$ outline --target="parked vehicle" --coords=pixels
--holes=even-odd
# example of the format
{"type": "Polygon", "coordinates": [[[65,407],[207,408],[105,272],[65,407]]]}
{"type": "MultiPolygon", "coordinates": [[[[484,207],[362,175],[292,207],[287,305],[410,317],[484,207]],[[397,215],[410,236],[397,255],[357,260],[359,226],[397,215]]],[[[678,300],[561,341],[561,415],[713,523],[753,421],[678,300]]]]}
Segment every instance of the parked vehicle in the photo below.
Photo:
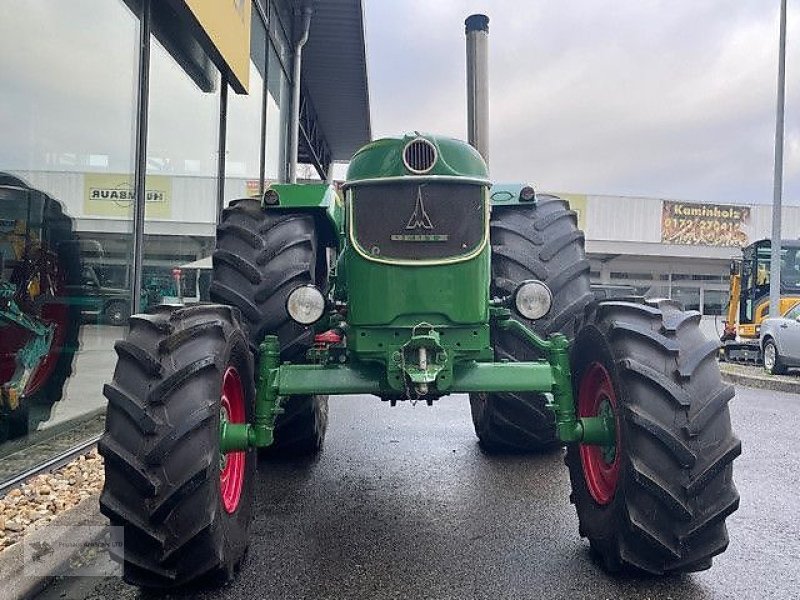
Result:
{"type": "MultiPolygon", "coordinates": [[[[761,352],[762,324],[769,312],[769,296],[771,265],[771,240],[763,239],[755,242],[742,249],[742,258],[731,261],[729,303],[722,339],[724,359],[733,362],[748,362],[757,364],[766,359],[761,352]]],[[[781,243],[780,290],[779,313],[783,315],[800,301],[800,239],[783,239],[781,243]]]]}
{"type": "Polygon", "coordinates": [[[786,312],[783,316],[766,318],[761,323],[759,340],[765,370],[771,374],[783,374],[791,367],[800,367],[800,302],[786,312]]]}
{"type": "Polygon", "coordinates": [[[274,185],[262,198],[236,200],[224,211],[213,258],[210,304],[159,307],[152,313],[131,316],[130,334],[116,345],[119,363],[104,393],[109,401],[106,432],[99,445],[107,470],[100,508],[124,534],[124,577],[129,581],[149,588],[182,586],[212,572],[231,578],[247,547],[254,502],[257,448],[280,454],[311,454],[320,451],[327,426],[327,394],[372,394],[393,405],[400,401],[434,402],[448,393],[469,393],[473,423],[481,445],[490,451],[539,451],[563,444],[581,531],[610,572],[632,569],[658,574],[703,570],[729,543],[724,519],[739,506],[731,468],[741,444],[732,431],[727,403],[734,389],[722,382],[715,357],[719,345],[699,331],[700,314],[668,301],[596,301],[589,284],[589,267],[576,217],[565,201],[521,185],[491,187],[507,192],[490,201],[488,170],[478,151],[465,143],[444,137],[413,135],[374,141],[352,157],[342,198],[332,185],[274,185]]]}
{"type": "Polygon", "coordinates": [[[89,264],[83,264],[81,268],[81,275],[80,284],[69,286],[70,293],[80,306],[81,314],[86,318],[90,318],[99,322],[117,326],[126,325],[131,312],[130,305],[130,290],[104,285],[93,266],[89,264]]]}

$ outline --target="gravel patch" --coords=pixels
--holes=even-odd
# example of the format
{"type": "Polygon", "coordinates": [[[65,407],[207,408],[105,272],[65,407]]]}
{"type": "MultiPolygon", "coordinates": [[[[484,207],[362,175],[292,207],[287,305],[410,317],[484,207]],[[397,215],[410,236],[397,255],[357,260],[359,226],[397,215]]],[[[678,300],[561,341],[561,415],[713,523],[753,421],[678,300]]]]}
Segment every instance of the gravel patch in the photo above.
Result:
{"type": "Polygon", "coordinates": [[[85,499],[100,492],[104,479],[103,461],[95,448],[87,453],[79,456],[70,463],[51,473],[40,474],[19,487],[9,490],[0,501],[0,552],[16,543],[32,530],[48,524],[58,515],[72,508],[85,499]]]}

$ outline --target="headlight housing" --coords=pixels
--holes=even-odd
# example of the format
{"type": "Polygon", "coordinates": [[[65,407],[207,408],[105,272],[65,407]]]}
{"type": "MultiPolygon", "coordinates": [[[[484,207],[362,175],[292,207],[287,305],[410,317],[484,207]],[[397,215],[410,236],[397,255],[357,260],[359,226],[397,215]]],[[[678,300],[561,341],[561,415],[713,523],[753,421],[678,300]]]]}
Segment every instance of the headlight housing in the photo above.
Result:
{"type": "Polygon", "coordinates": [[[520,283],[514,292],[513,301],[514,306],[517,312],[528,320],[537,320],[542,318],[549,313],[553,300],[552,293],[546,284],[537,280],[527,280],[520,283]]]}
{"type": "Polygon", "coordinates": [[[326,302],[322,293],[316,286],[308,284],[300,286],[291,291],[287,298],[286,307],[287,312],[294,321],[302,325],[310,325],[321,319],[325,312],[326,302]]]}

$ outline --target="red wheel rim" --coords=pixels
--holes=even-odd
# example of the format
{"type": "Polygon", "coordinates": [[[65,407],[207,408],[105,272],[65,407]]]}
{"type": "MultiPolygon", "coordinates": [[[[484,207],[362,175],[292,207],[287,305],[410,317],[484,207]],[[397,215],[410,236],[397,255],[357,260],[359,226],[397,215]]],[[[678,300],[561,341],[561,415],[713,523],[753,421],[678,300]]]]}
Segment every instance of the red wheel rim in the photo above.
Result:
{"type": "MultiPolygon", "coordinates": [[[[239,503],[244,482],[245,456],[245,451],[237,451],[221,455],[220,476],[220,487],[222,500],[224,508],[228,514],[235,512],[239,503]]],[[[244,391],[241,380],[237,370],[232,366],[227,368],[223,376],[220,411],[220,418],[230,423],[245,423],[245,404],[244,391]]]]}
{"type": "MultiPolygon", "coordinates": [[[[62,353],[66,350],[64,346],[68,324],[69,312],[67,305],[54,303],[44,306],[41,317],[43,321],[54,324],[54,330],[49,352],[32,374],[25,388],[25,395],[29,396],[39,391],[45,384],[54,370],[62,353]]],[[[62,398],[53,398],[54,401],[62,398]]]]}
{"type": "Polygon", "coordinates": [[[606,368],[600,362],[594,362],[588,367],[580,381],[578,400],[578,416],[583,417],[591,417],[612,411],[616,424],[616,444],[612,447],[603,447],[595,445],[580,445],[579,450],[585,480],[589,491],[594,500],[601,505],[609,504],[614,496],[618,482],[620,470],[620,431],[617,400],[611,378],[606,368]]]}

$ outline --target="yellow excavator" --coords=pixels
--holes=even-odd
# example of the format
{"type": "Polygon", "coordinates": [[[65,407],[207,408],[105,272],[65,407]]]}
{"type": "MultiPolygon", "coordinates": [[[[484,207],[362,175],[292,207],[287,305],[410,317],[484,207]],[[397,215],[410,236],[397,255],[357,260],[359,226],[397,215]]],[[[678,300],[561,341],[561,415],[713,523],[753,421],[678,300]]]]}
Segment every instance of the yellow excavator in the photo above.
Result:
{"type": "MultiPolygon", "coordinates": [[[[721,337],[723,344],[723,355],[726,360],[737,362],[761,362],[761,353],[759,343],[760,326],[763,320],[769,316],[769,296],[771,249],[771,241],[764,238],[742,249],[742,259],[734,259],[731,263],[730,290],[730,299],[724,331],[721,337]]],[[[783,240],[781,244],[780,299],[779,311],[781,316],[800,302],[800,240],[783,240]]]]}

